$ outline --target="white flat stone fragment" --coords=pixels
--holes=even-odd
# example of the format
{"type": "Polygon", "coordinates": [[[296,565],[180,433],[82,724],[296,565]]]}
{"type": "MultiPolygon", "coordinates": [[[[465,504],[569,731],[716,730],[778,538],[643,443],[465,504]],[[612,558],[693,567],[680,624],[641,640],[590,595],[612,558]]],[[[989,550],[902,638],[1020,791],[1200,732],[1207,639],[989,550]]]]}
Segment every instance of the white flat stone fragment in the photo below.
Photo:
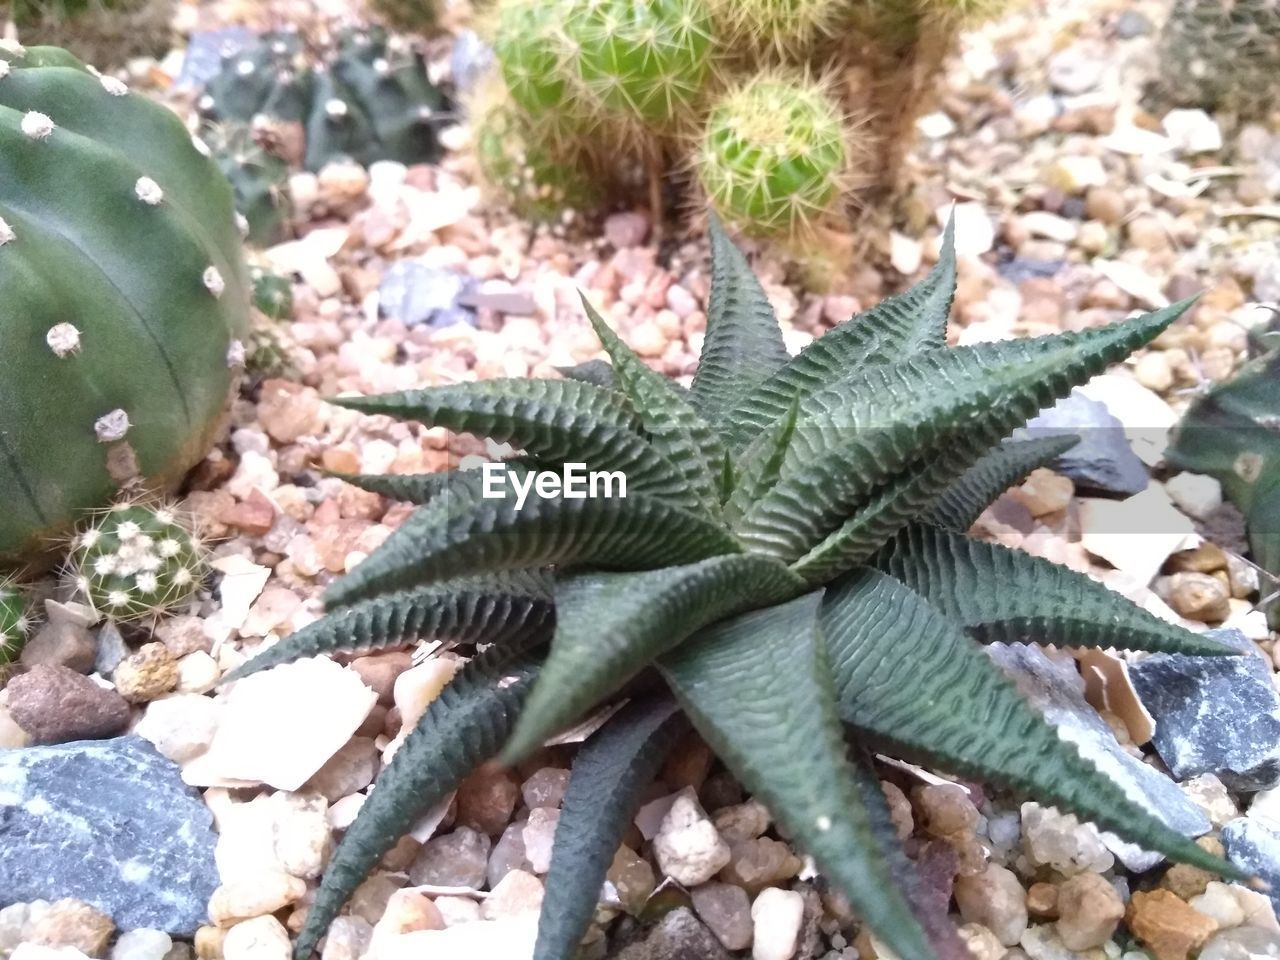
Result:
{"type": "Polygon", "coordinates": [[[283,665],[236,682],[228,695],[222,720],[207,755],[211,769],[223,777],[261,782],[282,790],[298,790],[349,741],[376,703],[377,695],[354,673],[325,658],[314,658],[283,665]]]}

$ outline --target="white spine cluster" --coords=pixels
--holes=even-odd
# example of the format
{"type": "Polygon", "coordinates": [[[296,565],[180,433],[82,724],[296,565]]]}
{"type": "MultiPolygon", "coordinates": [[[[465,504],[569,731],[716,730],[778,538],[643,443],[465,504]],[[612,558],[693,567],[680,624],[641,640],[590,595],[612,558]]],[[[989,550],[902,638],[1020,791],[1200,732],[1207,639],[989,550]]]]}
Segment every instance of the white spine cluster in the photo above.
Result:
{"type": "Polygon", "coordinates": [[[36,140],[45,140],[49,138],[56,126],[50,117],[37,111],[30,111],[25,113],[20,122],[20,128],[22,133],[29,138],[36,140]]]}
{"type": "Polygon", "coordinates": [[[55,325],[49,329],[46,335],[46,343],[58,358],[64,358],[80,351],[81,339],[80,331],[71,323],[64,322],[55,325]]]}
{"type": "Polygon", "coordinates": [[[11,226],[2,218],[0,218],[0,247],[14,240],[15,234],[11,226]]]}
{"type": "Polygon", "coordinates": [[[164,194],[159,185],[150,177],[142,176],[135,182],[135,195],[144,203],[151,206],[156,206],[162,202],[164,194]]]}
{"type": "Polygon", "coordinates": [[[121,440],[125,437],[131,426],[127,411],[118,408],[98,418],[93,427],[99,443],[109,443],[121,440]]]}
{"type": "Polygon", "coordinates": [[[225,281],[216,267],[211,265],[204,270],[202,277],[203,284],[206,288],[216,299],[221,297],[225,289],[225,281]]]}

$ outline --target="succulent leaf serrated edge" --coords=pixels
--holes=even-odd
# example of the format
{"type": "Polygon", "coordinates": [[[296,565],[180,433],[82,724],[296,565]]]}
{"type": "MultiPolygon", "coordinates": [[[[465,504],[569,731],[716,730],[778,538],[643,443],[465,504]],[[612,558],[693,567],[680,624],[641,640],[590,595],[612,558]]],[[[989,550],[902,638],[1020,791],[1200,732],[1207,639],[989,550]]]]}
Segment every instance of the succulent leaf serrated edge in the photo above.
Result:
{"type": "MultiPolygon", "coordinates": [[[[687,394],[653,374],[599,318],[591,316],[613,362],[573,387],[504,380],[442,387],[348,404],[419,422],[466,428],[527,452],[507,470],[556,469],[571,461],[606,470],[623,454],[656,485],[611,501],[531,498],[523,510],[478,495],[478,475],[457,470],[419,488],[424,505],[373,557],[329,591],[330,621],[275,646],[262,667],[351,645],[341,618],[357,616],[362,646],[405,642],[417,622],[436,623],[447,608],[452,636],[464,635],[466,603],[443,604],[442,596],[464,588],[494,641],[474,668],[430,706],[339,846],[295,949],[305,959],[369,868],[415,817],[490,758],[516,762],[580,716],[620,696],[622,684],[648,666],[657,667],[687,718],[745,786],[758,796],[890,949],[913,960],[949,960],[965,956],[953,929],[923,910],[910,863],[896,843],[864,751],[869,748],[968,775],[1077,814],[1149,849],[1231,878],[1241,874],[1138,806],[1030,707],[981,649],[982,642],[1051,640],[1070,647],[1117,646],[1201,656],[1236,652],[1156,618],[1080,574],[1018,552],[970,540],[962,529],[1005,488],[1066,449],[1064,440],[1001,445],[1000,440],[1043,406],[1154,338],[1185,310],[1185,303],[1099,329],[1014,343],[947,349],[943,336],[956,276],[949,229],[938,266],[920,288],[849,321],[795,359],[784,356],[774,315],[740,254],[712,220],[713,290],[702,369],[687,394]],[[513,602],[513,575],[531,586],[513,602]]],[[[568,960],[589,921],[607,850],[615,850],[637,792],[621,786],[652,774],[666,713],[638,708],[616,713],[587,745],[570,778],[570,796],[607,796],[607,809],[567,803],[552,856],[559,889],[544,902],[536,960],[568,960]]]]}

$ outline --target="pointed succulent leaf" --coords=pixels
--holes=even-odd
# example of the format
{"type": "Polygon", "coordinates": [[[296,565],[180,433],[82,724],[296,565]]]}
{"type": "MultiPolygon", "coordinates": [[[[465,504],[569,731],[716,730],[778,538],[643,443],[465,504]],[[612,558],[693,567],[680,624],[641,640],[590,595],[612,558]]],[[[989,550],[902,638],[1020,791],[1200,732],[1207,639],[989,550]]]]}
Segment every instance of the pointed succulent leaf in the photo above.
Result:
{"type": "Polygon", "coordinates": [[[829,661],[815,618],[822,595],[815,592],[780,605],[738,616],[707,628],[661,661],[662,670],[697,729],[743,784],[772,811],[782,829],[804,847],[882,941],[900,956],[928,960],[936,956],[898,883],[894,867],[882,854],[890,838],[876,833],[886,825],[867,808],[856,778],[868,774],[849,762],[833,696],[829,661]]]}
{"type": "Polygon", "coordinates": [[[474,768],[490,759],[505,740],[537,670],[537,658],[510,645],[492,649],[468,663],[440,693],[394,755],[336,849],[316,895],[294,949],[294,960],[306,960],[348,898],[383,856],[425,811],[448,796],[474,768]]]}
{"type": "Polygon", "coordinates": [[[423,638],[453,643],[524,644],[530,637],[549,636],[554,623],[550,576],[533,573],[515,573],[440,582],[428,587],[382,595],[335,612],[292,633],[222,678],[223,684],[298,659],[332,653],[357,654],[399,647],[423,638]]]}
{"type": "Polygon", "coordinates": [[[509,765],[519,761],[621,686],[646,666],[708,624],[743,610],[780,601],[802,592],[805,584],[775,560],[738,554],[711,558],[692,564],[634,573],[588,573],[564,578],[555,585],[557,623],[549,655],[502,760],[509,765]]]}
{"type": "Polygon", "coordinates": [[[791,569],[811,584],[824,583],[868,560],[896,533],[933,505],[940,491],[945,491],[950,483],[981,455],[986,446],[967,443],[962,436],[951,446],[915,463],[883,485],[869,501],[861,507],[835,531],[793,564],[791,569]]]}
{"type": "Polygon", "coordinates": [[[799,402],[798,397],[783,416],[765,429],[760,442],[752,446],[750,453],[741,457],[732,480],[731,492],[724,506],[724,519],[731,525],[777,483],[785,456],[795,429],[798,413],[799,402]]]}
{"type": "Polygon", "coordinates": [[[343,481],[366,491],[376,493],[391,499],[420,505],[425,504],[438,494],[459,481],[474,482],[473,471],[448,470],[428,473],[398,474],[352,474],[328,471],[327,475],[343,481]]]}
{"type": "Polygon", "coordinates": [[[927,524],[914,524],[903,529],[875,558],[872,564],[923,597],[933,607],[980,642],[1056,644],[1065,647],[1107,647],[1198,656],[1237,655],[1236,649],[1162,620],[1084,574],[1016,549],[980,541],[927,524]]]}
{"type": "Polygon", "coordinates": [[[1023,796],[1067,810],[1148,850],[1225,875],[1239,877],[1241,873],[1171,829],[1128,797],[1122,788],[1095,767],[1023,700],[1014,686],[981,649],[915,593],[885,574],[866,569],[841,580],[827,591],[821,614],[822,629],[827,637],[841,717],[882,750],[992,784],[1004,786],[1023,796]]]}
{"type": "Polygon", "coordinates": [[[665,377],[651,369],[621,341],[584,296],[581,301],[594,330],[612,359],[615,373],[653,446],[668,460],[680,467],[686,486],[710,507],[718,508],[721,473],[725,451],[719,437],[709,424],[700,417],[688,400],[665,377]]]}
{"type": "Polygon", "coordinates": [[[939,261],[925,279],[900,295],[887,298],[869,310],[842,323],[814,341],[739,403],[728,416],[731,441],[737,446],[745,445],[762,429],[783,415],[795,397],[803,398],[856,371],[884,363],[896,363],[919,351],[945,347],[946,328],[956,281],[952,222],[948,221],[939,261]]]}
{"type": "Polygon", "coordinates": [[[1007,490],[1020,482],[1036,469],[1045,466],[1079,443],[1079,437],[1073,433],[1026,440],[1006,441],[991,451],[957,478],[947,487],[921,519],[958,532],[967,531],[982,512],[1007,490]]]}
{"type": "Polygon", "coordinates": [[[626,827],[669,752],[688,724],[670,697],[660,696],[632,702],[622,709],[582,746],[574,761],[555,833],[533,960],[563,960],[573,956],[594,915],[599,894],[626,827]]]}
{"type": "Polygon", "coordinates": [[[377,551],[329,589],[324,599],[328,605],[344,605],[377,593],[406,588],[456,576],[557,565],[565,569],[584,564],[612,570],[650,569],[693,562],[713,556],[740,552],[740,547],[724,529],[704,517],[641,494],[604,498],[569,499],[539,496],[532,488],[520,508],[510,491],[503,499],[458,496],[438,497],[412,515],[377,551]]]}
{"type": "Polygon", "coordinates": [[[582,463],[589,470],[621,471],[630,491],[649,492],[679,506],[696,509],[699,500],[687,489],[680,469],[663,457],[638,432],[639,422],[621,393],[574,380],[496,379],[367,397],[340,399],[336,403],[370,414],[383,414],[480,436],[521,449],[532,459],[543,464],[582,463]]]}
{"type": "Polygon", "coordinates": [[[715,425],[746,395],[788,362],[789,357],[772,307],[743,255],[726,234],[719,220],[713,213],[709,227],[712,267],[711,289],[704,343],[691,390],[691,400],[704,419],[715,425]]]}
{"type": "Polygon", "coordinates": [[[618,389],[617,380],[611,364],[601,359],[594,359],[576,365],[557,367],[557,372],[567,379],[593,384],[600,387],[612,390],[618,389]]]}
{"type": "Polygon", "coordinates": [[[879,366],[826,387],[802,402],[799,420],[784,461],[778,484],[752,507],[733,528],[748,549],[773,555],[792,563],[845,521],[882,484],[915,460],[962,436],[966,444],[993,443],[1041,408],[1157,336],[1186,308],[1188,301],[1156,312],[1098,329],[1038,338],[924,352],[898,364],[879,366]]]}

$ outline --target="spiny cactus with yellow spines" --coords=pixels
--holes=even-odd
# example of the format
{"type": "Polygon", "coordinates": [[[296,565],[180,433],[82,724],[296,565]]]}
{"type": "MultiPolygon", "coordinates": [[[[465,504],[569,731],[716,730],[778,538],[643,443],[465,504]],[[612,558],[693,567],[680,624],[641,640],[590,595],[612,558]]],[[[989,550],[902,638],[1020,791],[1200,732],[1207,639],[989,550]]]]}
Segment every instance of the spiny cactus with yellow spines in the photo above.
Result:
{"type": "Polygon", "coordinates": [[[539,222],[554,223],[570,212],[595,209],[604,195],[598,177],[593,174],[592,158],[579,152],[576,157],[553,141],[553,135],[530,120],[510,100],[500,79],[484,83],[470,105],[473,121],[475,158],[487,187],[501,195],[516,215],[539,222]]]}
{"type": "Polygon", "coordinates": [[[835,33],[847,19],[848,7],[846,0],[708,0],[708,4],[720,36],[727,49],[754,58],[763,57],[780,59],[792,63],[801,62],[816,42],[835,33]]]}
{"type": "Polygon", "coordinates": [[[16,662],[30,632],[31,620],[29,605],[25,593],[12,579],[0,578],[0,678],[5,667],[16,662]]]}
{"type": "Polygon", "coordinates": [[[574,52],[572,63],[579,81],[607,114],[616,115],[641,127],[664,131],[688,121],[711,74],[718,51],[706,0],[581,0],[567,4],[564,28],[574,52]]]}
{"type": "Polygon", "coordinates": [[[207,572],[203,546],[185,519],[171,506],[121,503],[98,514],[76,535],[70,559],[71,574],[76,588],[93,609],[113,621],[142,620],[174,609],[193,598],[207,572]]]}
{"type": "Polygon", "coordinates": [[[849,183],[851,172],[851,146],[840,108],[822,83],[768,72],[752,78],[731,90],[712,107],[697,145],[694,163],[698,181],[717,213],[750,234],[798,236],[835,208],[849,183]]]}

